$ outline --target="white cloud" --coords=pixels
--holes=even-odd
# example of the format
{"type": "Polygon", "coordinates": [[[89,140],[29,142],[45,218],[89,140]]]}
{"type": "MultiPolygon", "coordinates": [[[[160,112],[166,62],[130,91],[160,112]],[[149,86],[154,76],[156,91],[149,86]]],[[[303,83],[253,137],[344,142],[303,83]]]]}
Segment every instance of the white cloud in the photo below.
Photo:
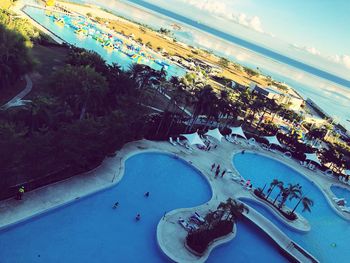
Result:
{"type": "Polygon", "coordinates": [[[334,55],[332,56],[326,57],[330,60],[336,63],[344,65],[346,68],[350,69],[350,55],[334,55]]]}
{"type": "Polygon", "coordinates": [[[296,44],[292,44],[291,46],[295,49],[298,49],[296,50],[307,52],[313,55],[316,55],[321,56],[321,52],[317,49],[318,48],[305,46],[300,46],[296,44]]]}
{"type": "Polygon", "coordinates": [[[265,33],[263,29],[261,19],[257,16],[249,16],[244,13],[233,12],[231,7],[224,2],[220,0],[180,0],[184,3],[205,12],[218,17],[223,18],[227,20],[241,25],[261,33],[265,33]]]}
{"type": "Polygon", "coordinates": [[[329,56],[322,54],[317,48],[313,47],[304,46],[300,46],[296,44],[293,44],[290,46],[297,50],[306,52],[311,54],[328,60],[346,67],[348,69],[350,69],[350,55],[343,54],[341,55],[337,54],[329,56]]]}

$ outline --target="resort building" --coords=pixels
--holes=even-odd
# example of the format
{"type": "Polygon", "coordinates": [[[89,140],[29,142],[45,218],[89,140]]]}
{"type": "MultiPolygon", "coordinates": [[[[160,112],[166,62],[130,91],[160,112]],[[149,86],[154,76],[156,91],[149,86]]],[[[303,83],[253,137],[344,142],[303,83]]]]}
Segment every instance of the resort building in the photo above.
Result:
{"type": "Polygon", "coordinates": [[[273,86],[265,87],[263,88],[253,82],[252,81],[249,87],[251,91],[257,93],[266,97],[270,99],[274,99],[277,103],[289,105],[289,109],[296,111],[299,111],[304,103],[304,101],[302,98],[295,95],[279,91],[278,89],[273,86]]]}

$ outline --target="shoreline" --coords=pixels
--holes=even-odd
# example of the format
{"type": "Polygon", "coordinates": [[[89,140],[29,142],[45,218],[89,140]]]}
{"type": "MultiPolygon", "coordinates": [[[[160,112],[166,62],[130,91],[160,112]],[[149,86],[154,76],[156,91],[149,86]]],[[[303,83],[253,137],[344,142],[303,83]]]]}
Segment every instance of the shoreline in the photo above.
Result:
{"type": "MultiPolygon", "coordinates": [[[[264,86],[267,86],[266,77],[264,76],[250,78],[243,70],[236,70],[232,64],[229,68],[223,68],[218,63],[220,59],[218,56],[207,53],[196,47],[191,48],[188,44],[182,43],[178,41],[174,42],[173,40],[173,36],[168,36],[160,34],[153,29],[146,28],[144,33],[140,29],[141,25],[114,13],[105,11],[103,8],[94,9],[93,6],[88,4],[82,5],[75,3],[70,3],[62,1],[56,1],[61,5],[65,6],[66,8],[79,13],[85,16],[89,13],[91,13],[93,17],[98,17],[103,18],[102,21],[110,22],[116,22],[112,25],[118,33],[125,31],[126,35],[132,34],[135,35],[134,39],[140,38],[147,39],[154,42],[152,50],[157,54],[162,55],[154,49],[158,46],[163,47],[166,51],[173,50],[172,55],[176,55],[176,53],[186,58],[194,58],[209,62],[210,63],[223,69],[222,76],[233,80],[242,85],[248,86],[252,81],[264,86]],[[198,52],[198,54],[192,53],[194,52],[198,52]]],[[[109,26],[108,29],[115,30],[109,26]]],[[[209,82],[212,83],[213,79],[209,82]]],[[[148,42],[146,39],[144,42],[148,42]]],[[[187,68],[186,71],[190,71],[187,68]]]]}
{"type": "MultiPolygon", "coordinates": [[[[284,82],[285,81],[288,85],[290,90],[297,96],[300,96],[305,102],[307,98],[313,99],[309,90],[314,91],[317,89],[314,84],[306,84],[307,94],[303,94],[306,92],[299,90],[301,89],[297,86],[304,87],[304,81],[299,81],[298,82],[295,88],[294,84],[290,84],[288,78],[285,80],[285,77],[277,76],[276,82],[280,81],[284,82]]],[[[145,12],[157,17],[171,21],[178,22],[185,25],[185,27],[193,28],[193,30],[200,30],[200,29],[177,20],[173,18],[157,12],[138,5],[129,1],[121,1],[121,4],[129,6],[138,10],[141,12],[145,12]]],[[[242,75],[245,75],[244,71],[234,71],[227,75],[228,73],[223,74],[224,76],[229,78],[240,84],[247,85],[252,81],[257,83],[265,87],[267,87],[266,83],[261,83],[262,78],[258,79],[252,79],[248,77],[242,75]],[[233,73],[237,77],[232,76],[233,73]]],[[[307,78],[311,77],[312,81],[316,83],[317,79],[324,80],[331,83],[336,84],[328,80],[323,78],[312,74],[305,71],[301,69],[295,68],[295,67],[267,56],[263,56],[265,59],[273,61],[278,64],[285,65],[295,70],[308,74],[307,78]]],[[[214,38],[224,43],[231,45],[240,45],[231,42],[220,37],[212,34],[210,32],[202,31],[203,34],[209,35],[214,38]]],[[[100,11],[106,12],[110,15],[124,19],[126,17],[119,16],[117,12],[110,8],[101,7],[100,11]]],[[[326,109],[325,112],[330,112],[329,116],[334,116],[335,112],[326,110],[328,105],[323,105],[323,102],[316,99],[317,104],[320,105],[321,108],[326,109]]],[[[350,126],[346,121],[346,116],[343,116],[345,119],[340,119],[339,124],[344,127],[349,131],[350,126]]],[[[273,70],[267,70],[267,73],[262,67],[262,76],[270,75],[274,76],[275,74],[273,70]]],[[[255,54],[262,56],[261,54],[253,50],[242,47],[246,50],[255,54]]],[[[132,19],[126,18],[130,23],[135,23],[140,24],[132,19]]],[[[235,59],[232,63],[236,63],[241,66],[245,63],[238,62],[237,63],[235,59]]],[[[96,5],[82,4],[87,7],[91,8],[96,5]]],[[[342,89],[347,88],[339,84],[338,88],[342,89]]],[[[77,6],[82,5],[77,3],[68,3],[77,6]]],[[[214,87],[221,89],[221,85],[214,87]]],[[[198,50],[202,50],[201,46],[198,50]]],[[[311,80],[307,80],[308,83],[311,80]]],[[[206,50],[205,46],[203,49],[206,50]]],[[[213,62],[212,60],[209,62],[213,62]]],[[[68,2],[61,2],[66,3],[68,2]]],[[[219,57],[218,55],[215,56],[219,57]]]]}
{"type": "Polygon", "coordinates": [[[202,30],[208,33],[207,31],[213,31],[216,36],[219,32],[223,37],[219,38],[230,39],[229,41],[242,46],[248,49],[254,48],[254,51],[271,58],[280,62],[297,68],[301,70],[341,85],[350,88],[350,81],[344,78],[307,64],[277,52],[251,42],[239,37],[231,35],[207,25],[194,21],[189,18],[183,16],[168,10],[150,3],[145,2],[144,1],[142,5],[139,1],[132,0],[128,0],[128,4],[132,3],[134,4],[161,14],[186,24],[195,25],[197,29],[202,30]],[[282,62],[281,59],[287,60],[282,62]],[[232,41],[233,38],[237,41],[232,41]],[[178,16],[178,19],[174,18],[178,16]],[[164,14],[167,13],[167,15],[164,14]],[[324,76],[321,75],[324,74],[324,76]]]}

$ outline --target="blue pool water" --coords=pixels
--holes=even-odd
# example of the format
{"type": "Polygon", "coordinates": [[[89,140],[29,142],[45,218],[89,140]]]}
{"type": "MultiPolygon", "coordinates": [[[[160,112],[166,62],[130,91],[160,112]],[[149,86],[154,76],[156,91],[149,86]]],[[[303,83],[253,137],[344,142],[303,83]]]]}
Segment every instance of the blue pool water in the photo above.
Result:
{"type": "Polygon", "coordinates": [[[179,208],[197,206],[209,200],[211,195],[210,187],[202,176],[185,163],[167,155],[152,153],[135,155],[126,161],[126,175],[117,186],[93,195],[68,205],[27,221],[9,229],[0,232],[0,263],[61,262],[148,262],[167,262],[167,258],[161,254],[156,242],[156,227],[164,212],[179,208]],[[142,217],[141,222],[135,222],[135,216],[139,212],[142,217]],[[117,209],[112,209],[112,205],[118,200],[120,204],[117,209]],[[150,191],[150,198],[144,198],[144,193],[150,191]]]}
{"type": "MultiPolygon", "coordinates": [[[[322,262],[335,262],[334,259],[338,262],[349,262],[350,254],[349,246],[350,242],[350,223],[338,216],[331,207],[318,187],[294,170],[280,162],[270,158],[258,154],[248,153],[235,155],[233,161],[235,167],[244,178],[250,179],[255,187],[263,187],[265,183],[269,183],[275,178],[287,183],[299,183],[302,187],[305,194],[315,202],[314,206],[311,213],[306,212],[301,214],[310,222],[312,228],[310,232],[306,233],[295,232],[274,217],[274,215],[268,210],[252,202],[248,203],[275,223],[279,228],[295,241],[305,248],[322,262]],[[335,243],[336,247],[331,246],[335,243]]],[[[288,206],[293,207],[296,201],[287,202],[288,206]]],[[[277,189],[271,194],[272,199],[278,193],[277,189]]],[[[302,207],[298,207],[297,212],[301,213],[302,207]]]]}
{"type": "MultiPolygon", "coordinates": [[[[118,185],[33,218],[21,223],[0,231],[0,263],[67,262],[105,262],[138,262],[170,262],[159,249],[156,242],[156,227],[164,212],[179,208],[196,206],[209,200],[211,196],[211,190],[205,179],[195,170],[184,162],[169,155],[154,153],[137,154],[126,161],[125,175],[118,185]],[[140,222],[135,222],[135,216],[139,212],[142,217],[140,222]],[[120,203],[118,209],[111,209],[116,200],[120,203]],[[150,192],[150,198],[143,197],[146,191],[150,192]]],[[[231,262],[233,257],[239,262],[256,262],[262,252],[269,262],[287,262],[262,232],[256,229],[252,223],[243,221],[238,223],[238,234],[234,240],[214,251],[208,262],[217,262],[219,256],[222,263],[231,262]],[[251,250],[252,244],[256,244],[260,250],[251,250]]]]}
{"type": "Polygon", "coordinates": [[[343,198],[347,201],[347,205],[345,206],[350,206],[350,190],[343,187],[333,186],[332,185],[331,190],[338,198],[343,198]]]}
{"type": "MultiPolygon", "coordinates": [[[[70,44],[83,48],[94,51],[101,55],[109,64],[116,63],[126,70],[133,63],[137,63],[138,59],[134,59],[125,54],[121,52],[116,50],[110,51],[103,47],[99,42],[94,39],[90,37],[82,37],[75,33],[73,29],[67,26],[60,26],[56,24],[52,18],[46,15],[43,9],[36,8],[31,6],[25,6],[24,11],[28,15],[37,22],[63,40],[70,44]]],[[[184,76],[186,72],[184,68],[178,66],[173,64],[167,61],[170,65],[167,69],[167,77],[176,76],[184,76]]],[[[142,60],[141,63],[149,66],[157,70],[161,70],[162,66],[150,60],[151,61],[142,60]]],[[[154,58],[160,59],[160,57],[156,57],[154,58]]]]}

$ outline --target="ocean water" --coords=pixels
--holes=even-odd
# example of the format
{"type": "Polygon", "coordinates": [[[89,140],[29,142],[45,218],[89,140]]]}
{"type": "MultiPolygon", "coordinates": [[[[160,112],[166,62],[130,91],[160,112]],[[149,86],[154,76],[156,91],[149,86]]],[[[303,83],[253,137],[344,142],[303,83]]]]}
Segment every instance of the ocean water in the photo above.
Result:
{"type": "Polygon", "coordinates": [[[221,56],[225,56],[240,64],[254,68],[259,68],[262,73],[272,76],[276,80],[284,82],[292,87],[305,98],[310,98],[314,101],[325,111],[349,130],[350,130],[350,111],[350,81],[325,71],[290,58],[284,55],[237,37],[222,32],[193,20],[160,8],[141,0],[127,0],[117,1],[95,0],[74,0],[74,2],[95,4],[99,5],[112,11],[116,14],[141,23],[147,24],[157,29],[161,27],[172,29],[171,25],[175,23],[182,26],[180,30],[173,30],[173,34],[175,38],[187,44],[207,49],[221,56]]]}

